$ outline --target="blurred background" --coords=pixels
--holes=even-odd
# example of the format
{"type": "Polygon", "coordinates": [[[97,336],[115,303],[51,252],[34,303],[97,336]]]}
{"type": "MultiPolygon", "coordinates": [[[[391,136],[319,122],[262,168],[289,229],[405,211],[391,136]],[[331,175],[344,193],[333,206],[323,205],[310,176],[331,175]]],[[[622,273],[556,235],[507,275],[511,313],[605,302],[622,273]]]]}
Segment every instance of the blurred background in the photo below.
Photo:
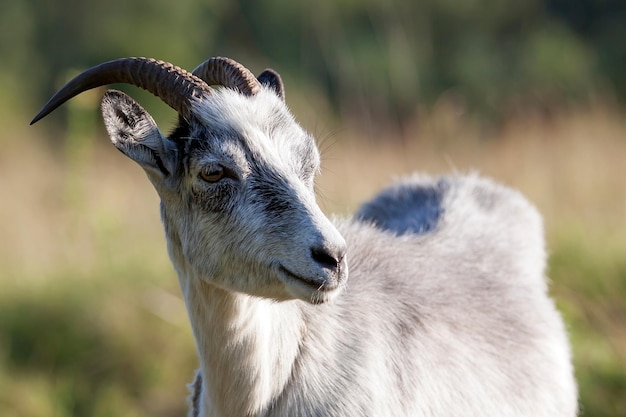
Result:
{"type": "MultiPolygon", "coordinates": [[[[109,145],[98,110],[103,89],[82,94],[31,128],[27,124],[52,93],[79,71],[104,61],[127,56],[148,56],[169,61],[189,70],[212,55],[224,55],[236,59],[257,73],[270,65],[281,73],[286,84],[287,102],[302,125],[316,135],[322,151],[323,171],[317,185],[319,202],[327,213],[347,214],[393,179],[417,170],[434,175],[475,170],[522,191],[544,214],[552,291],[571,335],[583,416],[626,416],[626,2],[619,0],[400,0],[236,1],[162,0],[4,0],[0,5],[0,355],[0,414],[4,416],[185,416],[185,396],[198,362],[177,280],[167,257],[158,212],[158,199],[141,170],[109,145]]],[[[145,106],[166,132],[172,127],[176,115],[158,100],[138,89],[122,87],[145,106]]]]}

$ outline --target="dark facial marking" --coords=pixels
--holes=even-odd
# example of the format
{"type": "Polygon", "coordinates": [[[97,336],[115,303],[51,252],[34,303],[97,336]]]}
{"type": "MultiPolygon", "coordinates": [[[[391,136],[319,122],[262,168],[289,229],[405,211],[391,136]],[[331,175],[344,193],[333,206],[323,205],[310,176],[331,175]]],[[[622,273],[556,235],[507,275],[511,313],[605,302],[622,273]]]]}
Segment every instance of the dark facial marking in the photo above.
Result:
{"type": "Polygon", "coordinates": [[[264,212],[272,216],[277,216],[286,212],[293,211],[296,207],[291,200],[294,196],[289,192],[289,188],[283,179],[268,171],[259,175],[251,181],[250,188],[250,192],[252,196],[252,202],[262,206],[264,212]]]}

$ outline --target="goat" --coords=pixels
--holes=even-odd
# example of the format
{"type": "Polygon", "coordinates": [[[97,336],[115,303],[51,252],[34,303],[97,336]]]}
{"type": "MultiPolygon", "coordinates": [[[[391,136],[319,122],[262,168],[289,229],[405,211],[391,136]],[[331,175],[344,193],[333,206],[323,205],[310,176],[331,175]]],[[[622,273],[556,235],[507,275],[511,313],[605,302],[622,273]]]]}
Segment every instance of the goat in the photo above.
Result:
{"type": "Polygon", "coordinates": [[[313,186],[321,161],[313,138],[297,124],[285,104],[283,84],[278,73],[268,69],[257,77],[233,59],[211,57],[191,73],[165,62],[144,58],[125,58],[98,65],[77,76],[52,97],[31,124],[84,90],[122,81],[150,91],[179,113],[179,124],[168,137],[163,135],[148,112],[125,93],[107,90],[101,103],[104,123],[114,145],[143,168],[161,199],[160,209],[169,253],[178,275],[199,354],[200,367],[193,388],[190,416],[418,416],[576,416],[577,394],[565,328],[547,291],[542,221],[536,210],[519,193],[474,175],[454,175],[436,180],[414,176],[390,187],[361,208],[353,219],[328,219],[317,206],[313,186]]]}

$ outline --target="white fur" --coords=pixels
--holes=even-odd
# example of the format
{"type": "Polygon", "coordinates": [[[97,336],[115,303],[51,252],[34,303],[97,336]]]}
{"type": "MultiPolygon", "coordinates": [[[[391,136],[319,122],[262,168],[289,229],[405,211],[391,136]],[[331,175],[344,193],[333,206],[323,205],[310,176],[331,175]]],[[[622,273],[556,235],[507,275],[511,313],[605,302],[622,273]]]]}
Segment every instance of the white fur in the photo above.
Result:
{"type": "Polygon", "coordinates": [[[442,178],[413,177],[392,186],[362,208],[355,219],[329,221],[316,204],[312,180],[319,167],[319,156],[311,137],[298,126],[282,101],[267,88],[250,98],[225,88],[195,106],[196,117],[184,131],[192,139],[203,143],[199,149],[182,142],[190,138],[161,137],[162,145],[156,144],[151,118],[139,107],[125,105],[130,98],[104,99],[103,112],[114,143],[147,171],[162,200],[162,214],[170,256],[177,271],[196,341],[200,363],[190,415],[203,417],[242,416],[447,416],[576,416],[577,396],[565,330],[561,319],[547,293],[543,235],[540,215],[520,194],[474,175],[442,178]],[[200,180],[198,172],[218,166],[227,167],[233,176],[214,184],[200,180]],[[141,132],[133,132],[114,111],[132,107],[133,116],[144,121],[141,132]],[[145,154],[142,132],[149,132],[151,153],[145,154]],[[180,167],[175,173],[163,173],[156,161],[167,167],[180,167]]]}

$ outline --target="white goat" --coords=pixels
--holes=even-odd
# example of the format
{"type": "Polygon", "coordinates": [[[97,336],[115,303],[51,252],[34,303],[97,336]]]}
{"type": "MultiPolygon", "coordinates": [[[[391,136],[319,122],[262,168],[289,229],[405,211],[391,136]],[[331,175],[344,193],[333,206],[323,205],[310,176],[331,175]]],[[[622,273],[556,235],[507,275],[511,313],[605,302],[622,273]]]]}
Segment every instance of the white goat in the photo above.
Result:
{"type": "Polygon", "coordinates": [[[314,140],[294,120],[285,104],[281,78],[269,69],[257,78],[239,64],[226,58],[209,59],[191,74],[168,63],[142,58],[127,58],[98,65],[73,79],[50,100],[33,123],[81,91],[115,82],[131,83],[156,94],[179,113],[180,124],[168,138],[160,133],[150,114],[123,92],[107,91],[101,107],[112,144],[143,167],[159,195],[169,254],[177,271],[197,345],[200,363],[190,416],[482,416],[576,416],[577,394],[563,323],[547,293],[542,225],[537,212],[520,194],[475,176],[454,176],[436,181],[415,177],[392,187],[364,206],[353,220],[328,221],[316,204],[313,187],[320,160],[314,140]]]}

